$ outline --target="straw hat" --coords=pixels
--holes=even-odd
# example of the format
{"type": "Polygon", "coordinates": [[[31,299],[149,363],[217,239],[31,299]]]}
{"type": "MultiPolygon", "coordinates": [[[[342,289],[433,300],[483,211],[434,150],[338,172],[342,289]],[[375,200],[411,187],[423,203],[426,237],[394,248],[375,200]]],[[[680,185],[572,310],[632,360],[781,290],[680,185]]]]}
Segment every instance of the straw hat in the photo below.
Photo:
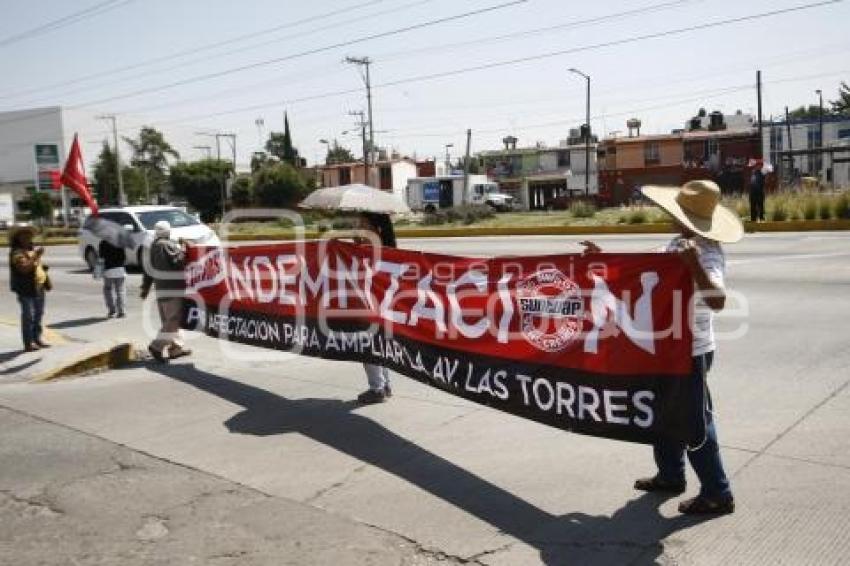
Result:
{"type": "Polygon", "coordinates": [[[37,228],[28,224],[15,224],[9,227],[7,237],[10,246],[17,242],[17,239],[22,235],[27,233],[31,236],[35,236],[38,232],[37,228]]]}
{"type": "Polygon", "coordinates": [[[720,204],[721,192],[717,184],[707,180],[695,180],[687,183],[681,187],[651,186],[642,187],[643,194],[671,214],[675,220],[702,237],[724,243],[733,243],[742,239],[745,230],[738,215],[720,204]]]}

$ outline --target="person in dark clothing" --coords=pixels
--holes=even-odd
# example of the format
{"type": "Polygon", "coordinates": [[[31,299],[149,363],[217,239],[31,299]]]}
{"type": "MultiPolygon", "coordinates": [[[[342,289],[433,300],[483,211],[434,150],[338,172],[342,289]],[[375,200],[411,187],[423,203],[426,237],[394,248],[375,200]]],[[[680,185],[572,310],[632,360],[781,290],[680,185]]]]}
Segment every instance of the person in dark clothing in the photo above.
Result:
{"type": "Polygon", "coordinates": [[[143,300],[147,297],[152,286],[156,289],[158,311],[161,319],[161,328],[157,336],[147,348],[152,356],[160,362],[191,354],[191,350],[185,347],[182,341],[180,329],[185,291],[185,281],[183,274],[186,257],[185,247],[182,242],[176,242],[170,239],[171,225],[166,221],[159,221],[154,225],[155,239],[149,250],[149,261],[144,267],[144,275],[141,293],[143,300]]]}
{"type": "Polygon", "coordinates": [[[32,240],[36,230],[29,226],[18,226],[11,229],[9,235],[10,252],[9,256],[10,276],[10,288],[16,294],[21,307],[21,330],[24,349],[28,352],[50,347],[42,338],[42,321],[44,310],[46,291],[51,290],[51,283],[47,272],[49,267],[42,260],[44,248],[34,248],[32,240]]]}
{"type": "MultiPolygon", "coordinates": [[[[358,396],[358,402],[365,404],[380,403],[392,396],[388,368],[381,366],[363,363],[366,372],[369,388],[358,396]]],[[[375,233],[382,246],[396,249],[397,243],[392,222],[388,214],[372,213],[361,213],[361,220],[360,229],[375,233]]],[[[363,243],[369,243],[369,240],[363,239],[363,243]]]]}
{"type": "Polygon", "coordinates": [[[125,265],[126,259],[126,254],[124,249],[113,245],[106,240],[102,240],[99,245],[98,252],[99,256],[103,261],[103,293],[108,312],[106,316],[122,318],[126,316],[126,289],[125,285],[126,275],[125,265]]]}
{"type": "Polygon", "coordinates": [[[764,212],[765,192],[764,188],[765,182],[765,178],[760,166],[753,171],[750,182],[749,193],[750,213],[752,222],[764,221],[764,212]]]}

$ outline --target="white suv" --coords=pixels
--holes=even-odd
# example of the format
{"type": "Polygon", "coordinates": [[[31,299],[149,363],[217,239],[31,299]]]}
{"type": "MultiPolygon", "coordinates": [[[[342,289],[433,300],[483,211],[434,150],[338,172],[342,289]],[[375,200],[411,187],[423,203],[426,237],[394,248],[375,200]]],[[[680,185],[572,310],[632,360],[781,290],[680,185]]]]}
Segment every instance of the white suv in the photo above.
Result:
{"type": "MultiPolygon", "coordinates": [[[[100,210],[99,217],[113,222],[124,227],[133,237],[133,248],[127,248],[127,265],[141,265],[142,250],[154,240],[154,224],[162,219],[167,221],[172,225],[171,238],[191,240],[203,245],[216,246],[220,243],[217,235],[213,230],[179,208],[171,206],[130,206],[121,208],[106,208],[100,210]]],[[[100,239],[87,228],[87,222],[83,222],[79,235],[79,253],[92,270],[97,261],[100,239]]]]}

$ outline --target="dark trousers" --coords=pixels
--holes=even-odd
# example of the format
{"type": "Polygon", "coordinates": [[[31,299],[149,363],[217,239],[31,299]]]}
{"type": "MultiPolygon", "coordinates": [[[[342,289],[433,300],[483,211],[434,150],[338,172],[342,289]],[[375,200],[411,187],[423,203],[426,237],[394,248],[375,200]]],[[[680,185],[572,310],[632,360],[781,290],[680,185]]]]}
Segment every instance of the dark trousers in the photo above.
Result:
{"type": "Polygon", "coordinates": [[[688,447],[685,443],[670,441],[662,442],[654,445],[654,455],[661,479],[671,482],[681,482],[685,480],[685,453],[701,483],[700,495],[717,499],[731,497],[731,487],[722,465],[716,429],[713,419],[711,401],[706,382],[706,378],[713,361],[713,351],[693,358],[690,392],[694,419],[699,419],[692,425],[692,430],[704,430],[704,436],[696,439],[696,446],[688,447]]]}
{"type": "Polygon", "coordinates": [[[41,340],[42,332],[42,322],[45,300],[45,295],[44,291],[40,291],[34,296],[18,295],[18,300],[21,306],[21,331],[23,343],[25,348],[32,344],[41,340]]]}
{"type": "Polygon", "coordinates": [[[751,190],[749,194],[750,213],[751,221],[764,221],[764,206],[765,196],[763,191],[757,190],[751,190]]]}

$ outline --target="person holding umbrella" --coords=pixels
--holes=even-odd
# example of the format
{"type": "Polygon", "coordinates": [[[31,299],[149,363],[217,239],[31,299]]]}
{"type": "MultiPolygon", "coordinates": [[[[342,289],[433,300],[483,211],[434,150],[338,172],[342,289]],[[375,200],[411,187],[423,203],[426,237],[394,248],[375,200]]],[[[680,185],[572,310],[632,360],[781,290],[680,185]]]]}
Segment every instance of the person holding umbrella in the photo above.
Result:
{"type": "MultiPolygon", "coordinates": [[[[315,190],[299,206],[306,209],[354,212],[358,214],[358,229],[375,234],[381,246],[395,248],[397,243],[390,215],[396,213],[409,213],[410,209],[390,192],[378,190],[362,184],[354,184],[315,190]]],[[[388,369],[382,366],[364,363],[369,388],[358,396],[358,403],[371,404],[383,402],[392,396],[388,369]]],[[[370,243],[372,238],[354,238],[357,243],[370,243]]]]}
{"type": "MultiPolygon", "coordinates": [[[[357,400],[362,404],[372,404],[382,402],[392,396],[392,392],[389,375],[389,371],[386,367],[372,364],[363,363],[367,377],[368,389],[357,396],[357,400]]],[[[397,244],[396,238],[389,214],[364,212],[360,214],[358,229],[374,233],[383,247],[396,248],[397,244]]],[[[367,239],[359,239],[360,243],[368,244],[372,243],[367,239]]]]}
{"type": "Polygon", "coordinates": [[[30,226],[13,226],[9,232],[9,244],[10,288],[17,296],[21,309],[21,331],[24,350],[30,352],[49,347],[42,337],[43,328],[42,323],[46,294],[51,288],[47,265],[43,263],[44,247],[33,247],[33,239],[36,229],[30,226]]]}
{"type": "Polygon", "coordinates": [[[103,292],[109,318],[116,316],[121,319],[126,316],[125,306],[126,302],[126,289],[125,285],[126,275],[125,265],[126,259],[125,248],[116,246],[104,239],[99,243],[98,254],[103,263],[103,292]]]}

